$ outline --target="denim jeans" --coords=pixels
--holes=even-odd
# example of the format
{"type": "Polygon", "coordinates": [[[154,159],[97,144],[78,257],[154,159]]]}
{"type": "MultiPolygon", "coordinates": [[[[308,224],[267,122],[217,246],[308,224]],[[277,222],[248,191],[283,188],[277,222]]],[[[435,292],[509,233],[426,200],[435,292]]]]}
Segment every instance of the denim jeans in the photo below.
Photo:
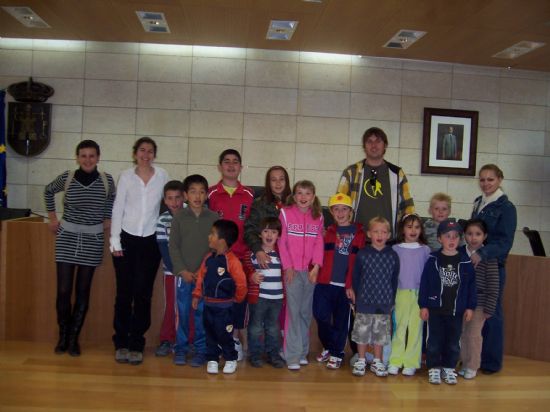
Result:
{"type": "Polygon", "coordinates": [[[427,356],[426,361],[428,368],[442,367],[445,368],[455,368],[459,359],[460,351],[460,338],[462,330],[462,326],[463,314],[451,315],[441,315],[430,312],[428,322],[427,356]]]}
{"type": "MultiPolygon", "coordinates": [[[[188,283],[184,281],[182,277],[177,277],[176,282],[176,296],[178,311],[178,324],[176,334],[176,344],[174,348],[174,353],[182,353],[186,354],[189,350],[189,337],[190,333],[189,329],[191,304],[192,297],[191,294],[195,287],[195,283],[188,283]]],[[[204,304],[202,298],[197,308],[194,312],[194,338],[193,340],[195,353],[206,354],[206,342],[203,318],[203,312],[204,304]]]]}
{"type": "Polygon", "coordinates": [[[249,304],[250,318],[248,328],[249,357],[260,357],[264,351],[270,356],[278,355],[281,348],[281,342],[279,316],[282,306],[282,299],[267,299],[259,297],[257,304],[249,304]],[[264,338],[262,343],[262,334],[264,338]]]}

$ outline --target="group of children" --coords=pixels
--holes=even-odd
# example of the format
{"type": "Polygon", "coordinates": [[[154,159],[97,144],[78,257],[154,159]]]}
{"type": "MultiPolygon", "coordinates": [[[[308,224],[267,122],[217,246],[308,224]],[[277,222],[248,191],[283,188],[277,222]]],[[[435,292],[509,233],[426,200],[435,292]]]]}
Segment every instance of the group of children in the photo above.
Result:
{"type": "Polygon", "coordinates": [[[432,197],[429,210],[432,217],[424,222],[414,213],[400,218],[396,245],[387,245],[392,236],[389,221],[379,217],[372,219],[366,228],[354,222],[351,198],[340,192],[329,199],[329,208],[335,222],[325,230],[321,206],[312,182],[300,181],[295,184],[286,206],[281,209],[279,218],[269,217],[262,220],[259,229],[262,249],[270,259],[268,266],[259,264],[243,242],[243,227],[253,200],[253,192],[240,184],[241,158],[237,151],[227,150],[220,155],[219,164],[222,181],[209,189],[206,179],[199,175],[187,176],[182,185],[172,180],[165,187],[164,200],[169,210],[159,217],[157,235],[165,269],[166,310],[157,356],[165,356],[174,351],[174,364],[186,365],[191,331],[194,349],[191,366],[207,364],[207,373],[218,373],[220,354],[225,359],[224,373],[235,373],[245,339],[247,287],[257,292],[248,296],[248,360],[253,367],[261,367],[265,361],[275,367],[297,370],[308,364],[310,323],[315,316],[319,337],[324,349],[316,359],[330,369],[341,368],[348,336],[358,345],[352,368],[353,375],[364,376],[367,369],[367,348],[372,344],[374,355],[369,369],[378,376],[397,375],[402,368],[402,375],[412,376],[421,366],[423,323],[427,320],[426,359],[430,383],[457,384],[456,364],[462,360],[461,375],[467,379],[474,378],[480,362],[481,330],[484,320],[493,313],[498,293],[498,272],[496,262],[481,262],[474,270],[469,257],[481,247],[487,235],[484,223],[478,220],[468,221],[464,229],[455,221],[449,219],[451,198],[439,193],[432,197]],[[282,309],[285,315],[282,327],[279,319],[282,309]],[[466,245],[460,245],[464,230],[466,245]]]}

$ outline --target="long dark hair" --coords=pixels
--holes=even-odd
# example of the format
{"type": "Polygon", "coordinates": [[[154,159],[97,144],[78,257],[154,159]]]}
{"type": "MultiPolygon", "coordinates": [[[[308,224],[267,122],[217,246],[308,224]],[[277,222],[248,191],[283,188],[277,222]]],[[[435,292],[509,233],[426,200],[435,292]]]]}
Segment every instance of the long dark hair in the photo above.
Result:
{"type": "Polygon", "coordinates": [[[398,226],[397,243],[401,243],[405,242],[405,238],[404,231],[405,226],[410,223],[418,222],[420,227],[420,233],[418,238],[418,242],[422,244],[427,244],[426,238],[424,233],[424,229],[421,218],[416,214],[407,214],[399,222],[398,226]]]}
{"type": "Polygon", "coordinates": [[[285,188],[281,196],[281,202],[284,204],[291,193],[289,177],[288,173],[284,167],[280,166],[272,166],[267,170],[265,177],[265,190],[263,196],[264,201],[267,203],[272,203],[276,202],[277,198],[273,193],[271,189],[270,180],[270,175],[272,171],[277,171],[279,170],[283,172],[285,180],[285,188]]]}

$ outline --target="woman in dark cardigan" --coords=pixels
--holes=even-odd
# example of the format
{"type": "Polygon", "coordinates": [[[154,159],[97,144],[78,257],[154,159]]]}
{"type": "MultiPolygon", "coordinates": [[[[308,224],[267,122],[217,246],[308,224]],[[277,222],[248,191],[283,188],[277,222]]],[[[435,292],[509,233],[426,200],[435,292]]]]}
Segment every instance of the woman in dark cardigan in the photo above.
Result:
{"type": "Polygon", "coordinates": [[[263,218],[268,217],[278,217],[280,209],[286,204],[286,200],[291,191],[288,173],[282,166],[273,166],[267,171],[265,179],[265,190],[263,195],[255,199],[252,205],[250,215],[246,221],[244,227],[244,239],[250,249],[255,255],[259,265],[266,269],[270,259],[262,249],[260,235],[260,224],[263,218]]]}
{"type": "Polygon", "coordinates": [[[512,247],[517,224],[517,215],[515,206],[508,199],[500,187],[504,177],[501,169],[493,164],[486,164],[479,170],[479,183],[482,193],[475,201],[471,217],[483,220],[487,226],[488,235],[484,246],[471,255],[472,264],[476,265],[480,262],[495,258],[498,262],[500,291],[495,312],[485,323],[483,330],[483,344],[481,358],[481,368],[482,372],[491,374],[499,371],[502,367],[504,334],[503,329],[503,323],[502,298],[506,275],[505,268],[506,259],[512,247]]]}

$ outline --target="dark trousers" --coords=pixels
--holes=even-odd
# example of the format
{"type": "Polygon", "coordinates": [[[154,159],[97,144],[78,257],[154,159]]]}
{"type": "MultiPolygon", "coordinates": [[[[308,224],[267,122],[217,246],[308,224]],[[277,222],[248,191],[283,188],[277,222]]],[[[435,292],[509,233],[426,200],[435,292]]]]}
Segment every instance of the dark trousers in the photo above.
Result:
{"type": "Polygon", "coordinates": [[[495,311],[494,315],[487,319],[482,330],[483,342],[482,347],[480,368],[486,371],[497,372],[502,368],[503,358],[504,323],[502,303],[502,299],[505,282],[505,268],[499,265],[499,271],[500,289],[495,311]]]}
{"type": "Polygon", "coordinates": [[[144,237],[134,236],[122,231],[121,236],[121,242],[124,256],[112,258],[116,274],[116,288],[115,309],[113,325],[115,332],[113,336],[113,341],[116,349],[127,348],[131,351],[143,351],[145,344],[145,339],[144,335],[150,326],[151,320],[151,302],[154,282],[161,258],[156,241],[155,235],[144,237]]]}
{"type": "Polygon", "coordinates": [[[206,361],[218,361],[221,353],[226,361],[237,360],[237,351],[236,351],[232,333],[233,331],[233,310],[232,306],[227,307],[213,306],[209,306],[204,304],[203,319],[206,338],[206,361]]]}
{"type": "Polygon", "coordinates": [[[435,314],[430,311],[428,322],[428,330],[426,356],[427,369],[440,367],[453,369],[456,367],[460,353],[460,338],[462,330],[462,323],[463,315],[443,315],[435,314]]]}
{"type": "Polygon", "coordinates": [[[264,352],[271,357],[279,356],[281,345],[281,339],[279,317],[282,306],[282,299],[267,299],[259,297],[257,304],[249,304],[250,318],[248,329],[248,345],[250,358],[260,358],[264,352]]]}
{"type": "Polygon", "coordinates": [[[331,355],[339,358],[343,358],[347,335],[349,330],[350,306],[349,298],[347,298],[345,288],[328,284],[316,284],[313,297],[313,315],[317,322],[318,326],[318,336],[324,348],[329,351],[331,355]]]}

